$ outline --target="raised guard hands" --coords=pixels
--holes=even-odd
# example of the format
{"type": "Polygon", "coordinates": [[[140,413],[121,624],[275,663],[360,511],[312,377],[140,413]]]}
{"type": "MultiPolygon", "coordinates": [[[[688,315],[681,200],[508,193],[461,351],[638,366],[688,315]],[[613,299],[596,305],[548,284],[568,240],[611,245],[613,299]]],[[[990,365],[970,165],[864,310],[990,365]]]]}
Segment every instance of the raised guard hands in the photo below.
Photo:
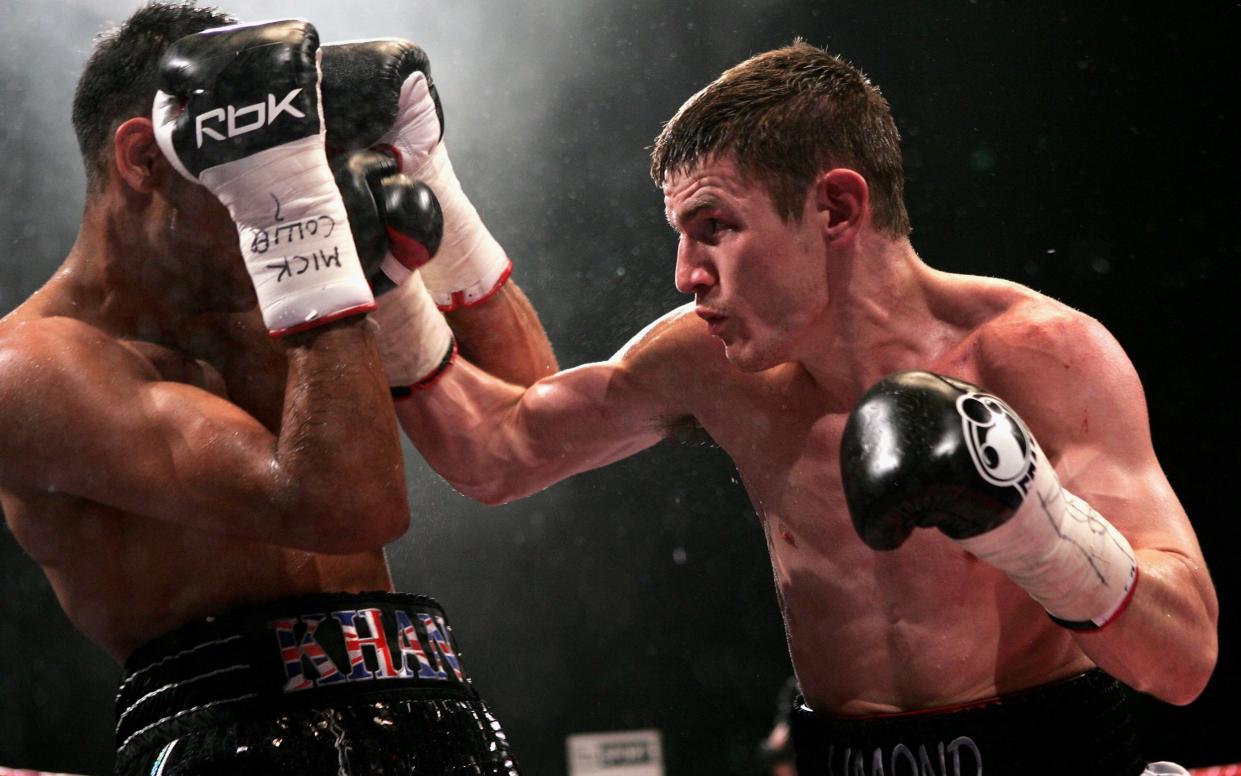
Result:
{"type": "Polygon", "coordinates": [[[283,336],[374,309],[374,300],[358,258],[345,209],[326,157],[320,95],[319,41],[315,27],[302,19],[214,28],[179,40],[168,49],[159,65],[159,89],[152,109],[157,139],[164,154],[183,175],[204,185],[227,207],[238,229],[241,250],[256,291],[265,324],[274,336],[283,336]]]}
{"type": "Polygon", "coordinates": [[[354,231],[360,257],[380,306],[373,317],[379,329],[376,339],[392,393],[397,399],[409,395],[413,387],[429,385],[450,363],[455,350],[451,331],[426,292],[417,270],[436,254],[442,237],[443,221],[438,201],[429,187],[397,172],[395,158],[375,151],[361,150],[337,155],[331,163],[354,231]]]}
{"type": "Polygon", "coordinates": [[[1000,569],[1038,601],[1059,624],[1076,629],[1095,629],[1115,619],[1131,599],[1138,575],[1135,553],[1126,538],[1089,504],[1066,490],[1029,430],[1008,404],[972,384],[928,372],[899,372],[880,381],[864,395],[848,419],[841,444],[841,475],[849,511],[860,538],[874,550],[891,550],[899,547],[916,527],[936,527],[968,551],[1000,569]]]}
{"type": "Polygon", "coordinates": [[[437,305],[446,312],[481,303],[497,292],[510,276],[512,265],[503,249],[486,228],[455,175],[442,140],[444,123],[442,104],[431,77],[428,58],[421,48],[410,42],[395,38],[324,45],[325,101],[328,106],[329,147],[342,150],[372,146],[395,155],[401,172],[427,184],[437,196],[444,213],[444,239],[436,260],[422,270],[423,279],[437,305]]]}

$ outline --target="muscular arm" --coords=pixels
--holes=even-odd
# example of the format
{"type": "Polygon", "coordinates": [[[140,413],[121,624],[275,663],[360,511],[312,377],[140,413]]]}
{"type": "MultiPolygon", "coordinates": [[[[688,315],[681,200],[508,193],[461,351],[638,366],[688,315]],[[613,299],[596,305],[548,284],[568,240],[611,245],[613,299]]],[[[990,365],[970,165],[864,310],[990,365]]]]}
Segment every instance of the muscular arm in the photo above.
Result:
{"type": "Polygon", "coordinates": [[[528,299],[515,282],[510,280],[494,295],[483,303],[470,307],[464,307],[445,314],[458,344],[460,355],[485,372],[513,384],[527,386],[557,371],[557,363],[544,329],[528,299]]]}
{"type": "Polygon", "coordinates": [[[998,395],[1013,395],[1013,403],[1048,454],[1065,488],[1086,501],[1124,534],[1136,552],[1140,576],[1128,609],[1101,630],[1073,632],[1078,645],[1097,665],[1129,685],[1172,703],[1187,704],[1200,694],[1214,668],[1217,652],[1218,602],[1194,532],[1154,453],[1143,392],[1135,369],[1113,338],[1096,322],[1081,316],[1058,316],[1051,320],[1017,328],[999,337],[1007,356],[988,380],[998,395]]]}
{"type": "Polygon", "coordinates": [[[70,494],[120,510],[280,545],[322,552],[352,552],[375,548],[401,534],[408,523],[401,455],[390,412],[387,388],[365,322],[357,317],[285,339],[289,365],[281,432],[276,436],[238,406],[196,387],[162,380],[147,361],[95,329],[69,319],[47,319],[28,323],[0,349],[0,401],[6,426],[0,436],[0,481],[4,486],[70,494]]]}
{"type": "Polygon", "coordinates": [[[576,473],[611,463],[653,445],[666,434],[670,422],[689,414],[690,389],[680,364],[689,363],[692,338],[682,308],[657,321],[610,361],[565,370],[523,388],[496,378],[464,360],[452,366],[434,386],[396,404],[399,423],[432,467],[462,492],[487,503],[501,503],[528,495],[576,473]]]}

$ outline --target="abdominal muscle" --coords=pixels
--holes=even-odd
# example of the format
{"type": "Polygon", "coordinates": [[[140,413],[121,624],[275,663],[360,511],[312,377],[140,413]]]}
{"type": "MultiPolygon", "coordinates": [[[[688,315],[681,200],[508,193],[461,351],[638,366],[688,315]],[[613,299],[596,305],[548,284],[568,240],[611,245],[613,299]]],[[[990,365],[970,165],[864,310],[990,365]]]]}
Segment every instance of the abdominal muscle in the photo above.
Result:
{"type": "Polygon", "coordinates": [[[936,531],[922,531],[896,551],[876,554],[860,543],[817,557],[812,546],[794,558],[775,542],[773,556],[792,657],[802,691],[810,707],[822,713],[851,716],[933,709],[986,699],[1043,684],[1090,669],[1093,664],[1077,648],[1068,632],[1055,625],[1037,604],[999,572],[960,551],[936,531]]]}

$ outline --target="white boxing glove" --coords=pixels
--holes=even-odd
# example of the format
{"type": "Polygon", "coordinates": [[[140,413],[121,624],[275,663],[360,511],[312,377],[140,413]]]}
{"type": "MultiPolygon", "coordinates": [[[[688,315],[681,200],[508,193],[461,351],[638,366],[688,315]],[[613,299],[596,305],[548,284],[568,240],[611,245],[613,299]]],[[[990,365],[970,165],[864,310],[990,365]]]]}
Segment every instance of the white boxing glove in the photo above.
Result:
{"type": "Polygon", "coordinates": [[[359,261],[344,206],[326,158],[320,96],[319,44],[315,27],[302,19],[215,28],[179,40],[168,49],[159,66],[159,86],[152,113],[160,149],[181,174],[206,186],[228,209],[237,226],[242,253],[255,287],[264,321],[272,335],[282,336],[374,309],[374,299],[359,261]]]}

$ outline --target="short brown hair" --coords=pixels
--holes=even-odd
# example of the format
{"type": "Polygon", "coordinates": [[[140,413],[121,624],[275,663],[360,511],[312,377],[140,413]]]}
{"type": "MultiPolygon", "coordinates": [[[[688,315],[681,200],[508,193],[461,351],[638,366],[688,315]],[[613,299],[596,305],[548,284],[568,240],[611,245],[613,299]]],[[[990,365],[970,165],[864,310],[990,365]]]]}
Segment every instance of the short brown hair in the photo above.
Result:
{"type": "Polygon", "coordinates": [[[94,49],[77,84],[73,103],[72,120],[85,167],[88,194],[98,193],[106,180],[113,133],[122,122],[136,116],[149,116],[157,89],[157,66],[162,55],[169,45],[182,37],[210,28],[233,23],[234,17],[210,7],[196,7],[194,0],[179,2],[149,2],[118,27],[103,32],[96,37],[94,49]]]}
{"type": "Polygon", "coordinates": [[[651,176],[661,187],[670,174],[684,171],[710,156],[732,155],[742,174],[766,186],[783,221],[800,218],[808,187],[821,171],[846,165],[864,176],[869,186],[874,224],[879,231],[893,237],[907,236],[911,229],[905,205],[900,139],[887,102],[859,69],[821,49],[797,39],[792,45],[754,56],[726,71],[712,83],[686,101],[657,137],[652,153],[651,176]]]}

